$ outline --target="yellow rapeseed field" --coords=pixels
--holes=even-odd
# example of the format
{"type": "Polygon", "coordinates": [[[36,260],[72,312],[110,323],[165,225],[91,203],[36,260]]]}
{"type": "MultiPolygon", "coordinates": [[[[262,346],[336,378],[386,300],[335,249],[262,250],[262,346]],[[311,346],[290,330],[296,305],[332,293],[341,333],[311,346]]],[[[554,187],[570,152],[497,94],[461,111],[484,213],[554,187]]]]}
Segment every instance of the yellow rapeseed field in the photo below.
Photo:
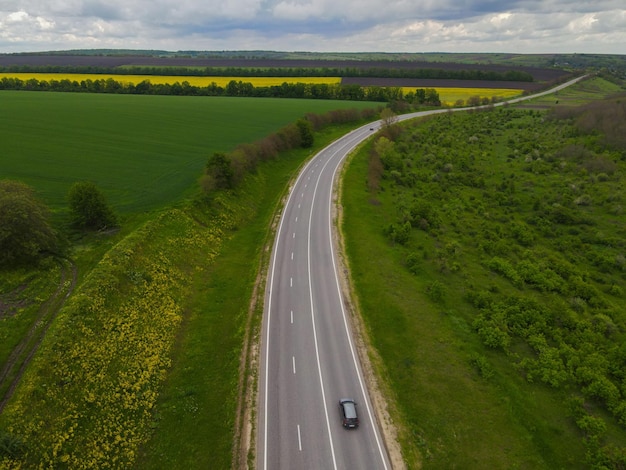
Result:
{"type": "MultiPolygon", "coordinates": [[[[226,87],[230,81],[234,80],[238,82],[250,83],[255,87],[279,86],[285,83],[300,83],[337,85],[341,83],[341,77],[203,77],[183,75],[134,75],[112,74],[78,73],[33,73],[5,72],[0,74],[0,78],[18,78],[24,81],[32,79],[49,81],[54,80],[67,80],[79,82],[86,80],[106,80],[110,78],[120,83],[136,85],[146,80],[154,84],[170,84],[188,82],[191,86],[204,87],[214,84],[220,87],[226,87]]],[[[511,88],[461,88],[435,87],[444,106],[464,105],[472,97],[489,98],[498,97],[500,101],[521,95],[523,90],[511,88]]],[[[414,92],[418,87],[401,87],[404,95],[410,92],[414,92]]]]}
{"type": "MultiPolygon", "coordinates": [[[[502,100],[514,97],[519,96],[524,92],[520,89],[481,88],[461,88],[439,87],[435,87],[435,89],[439,95],[440,99],[445,106],[452,106],[456,103],[461,100],[465,103],[470,97],[478,96],[481,98],[486,97],[490,99],[493,97],[497,97],[502,100]]],[[[412,88],[403,87],[403,94],[405,95],[409,92],[415,92],[416,88],[412,87],[412,88]]]]}
{"type": "Polygon", "coordinates": [[[102,74],[81,74],[59,73],[0,73],[0,78],[17,78],[24,81],[35,78],[40,81],[62,80],[66,79],[79,82],[89,80],[106,80],[110,78],[121,83],[137,84],[147,80],[154,84],[168,84],[188,82],[191,86],[205,87],[214,83],[218,86],[224,87],[232,80],[252,83],[254,87],[273,86],[278,86],[285,82],[292,83],[329,84],[338,84],[342,81],[340,77],[256,77],[188,76],[146,75],[102,74]]]}
{"type": "MultiPolygon", "coordinates": [[[[17,78],[24,81],[35,78],[40,81],[63,80],[77,81],[111,79],[123,84],[137,84],[147,80],[154,84],[170,84],[188,82],[191,86],[205,87],[214,83],[218,86],[225,87],[232,80],[250,83],[255,87],[278,86],[285,82],[290,83],[325,84],[333,85],[341,83],[341,77],[230,77],[212,76],[206,77],[194,76],[142,75],[108,74],[81,74],[59,73],[0,73],[0,78],[17,78]]],[[[474,87],[462,88],[435,87],[443,104],[447,106],[452,106],[461,100],[465,103],[468,99],[475,96],[491,98],[496,97],[506,99],[521,95],[523,90],[517,89],[473,88],[474,87]]],[[[405,95],[410,92],[415,92],[416,87],[402,87],[402,91],[405,95]]]]}

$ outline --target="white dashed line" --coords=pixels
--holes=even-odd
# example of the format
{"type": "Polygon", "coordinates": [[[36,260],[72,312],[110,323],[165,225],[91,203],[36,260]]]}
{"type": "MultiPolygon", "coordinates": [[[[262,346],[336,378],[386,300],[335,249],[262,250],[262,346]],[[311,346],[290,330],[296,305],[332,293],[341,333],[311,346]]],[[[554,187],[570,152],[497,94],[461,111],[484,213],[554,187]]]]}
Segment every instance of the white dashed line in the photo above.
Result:
{"type": "Polygon", "coordinates": [[[300,425],[297,425],[298,438],[299,450],[300,451],[302,451],[302,443],[301,438],[300,425]]]}

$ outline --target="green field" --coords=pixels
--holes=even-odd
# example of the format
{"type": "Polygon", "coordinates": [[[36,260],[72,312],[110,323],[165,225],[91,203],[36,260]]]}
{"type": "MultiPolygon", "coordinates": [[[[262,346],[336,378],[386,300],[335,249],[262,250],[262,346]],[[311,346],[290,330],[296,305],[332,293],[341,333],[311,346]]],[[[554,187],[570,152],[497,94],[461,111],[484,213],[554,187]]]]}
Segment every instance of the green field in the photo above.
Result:
{"type": "Polygon", "coordinates": [[[120,213],[146,211],[180,200],[200,175],[208,156],[214,152],[232,150],[237,144],[255,141],[309,113],[323,113],[336,109],[373,107],[372,103],[283,99],[248,99],[224,97],[187,97],[45,93],[2,91],[0,97],[0,178],[18,179],[35,188],[54,211],[65,211],[68,188],[76,181],[92,180],[102,189],[111,205],[120,213]]]}

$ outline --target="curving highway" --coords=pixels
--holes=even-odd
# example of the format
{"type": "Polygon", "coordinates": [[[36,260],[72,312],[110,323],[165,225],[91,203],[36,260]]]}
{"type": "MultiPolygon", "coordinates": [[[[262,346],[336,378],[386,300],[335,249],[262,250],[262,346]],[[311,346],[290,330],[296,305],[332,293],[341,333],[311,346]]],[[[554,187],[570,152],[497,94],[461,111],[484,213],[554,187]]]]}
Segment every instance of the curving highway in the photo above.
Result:
{"type": "MultiPolygon", "coordinates": [[[[333,184],[342,161],[354,148],[380,127],[381,121],[376,121],[351,132],[318,153],[304,168],[292,187],[281,217],[273,249],[268,277],[261,342],[256,460],[256,468],[264,470],[296,469],[391,469],[390,461],[370,401],[354,344],[338,278],[333,233],[333,184]],[[355,431],[342,428],[338,405],[339,398],[353,398],[357,401],[360,426],[355,431]]],[[[445,109],[400,115],[401,120],[449,111],[445,109]]],[[[585,77],[580,77],[541,94],[557,91],[585,77]]],[[[511,103],[533,98],[529,96],[507,101],[511,103]]],[[[468,110],[460,107],[451,111],[468,110]]]]}

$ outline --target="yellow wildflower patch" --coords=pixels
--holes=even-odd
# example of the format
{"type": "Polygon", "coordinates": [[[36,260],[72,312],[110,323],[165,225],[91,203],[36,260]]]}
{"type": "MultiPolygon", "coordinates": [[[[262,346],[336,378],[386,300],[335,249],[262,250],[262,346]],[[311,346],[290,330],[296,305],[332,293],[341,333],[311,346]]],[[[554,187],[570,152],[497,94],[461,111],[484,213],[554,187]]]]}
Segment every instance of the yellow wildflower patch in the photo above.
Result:
{"type": "Polygon", "coordinates": [[[214,227],[203,227],[193,221],[184,211],[172,209],[127,237],[109,252],[88,276],[78,292],[68,303],[45,339],[31,367],[24,376],[15,400],[6,408],[4,414],[10,432],[26,443],[28,451],[23,460],[0,459],[1,468],[131,468],[140,445],[148,438],[152,414],[162,383],[171,364],[170,351],[183,316],[185,294],[196,266],[189,266],[190,261],[202,253],[204,267],[211,264],[223,239],[223,230],[228,228],[227,220],[215,220],[214,227]]]}
{"type": "Polygon", "coordinates": [[[342,81],[340,77],[246,77],[196,76],[140,75],[110,74],[82,74],[60,73],[0,73],[0,78],[15,78],[25,81],[32,79],[40,81],[67,80],[79,82],[89,80],[103,80],[112,79],[120,83],[136,85],[146,80],[153,84],[170,84],[188,82],[191,86],[206,87],[214,83],[218,86],[224,87],[231,81],[250,83],[255,87],[278,86],[284,83],[333,84],[338,84],[342,81]]]}

